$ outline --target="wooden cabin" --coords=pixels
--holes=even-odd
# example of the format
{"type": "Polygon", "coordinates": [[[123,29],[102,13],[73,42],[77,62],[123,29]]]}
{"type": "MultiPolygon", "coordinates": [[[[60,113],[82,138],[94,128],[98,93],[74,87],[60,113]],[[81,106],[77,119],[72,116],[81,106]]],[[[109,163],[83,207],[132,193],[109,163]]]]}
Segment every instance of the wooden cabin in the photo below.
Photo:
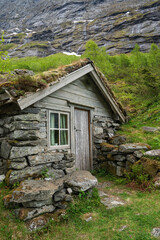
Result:
{"type": "Polygon", "coordinates": [[[29,177],[35,177],[44,172],[48,173],[48,176],[60,177],[76,169],[91,170],[96,164],[96,155],[100,144],[109,137],[113,136],[117,127],[125,121],[125,113],[123,109],[116,100],[103,74],[98,71],[90,60],[87,59],[62,67],[57,70],[52,70],[30,77],[37,82],[37,87],[34,86],[34,92],[28,92],[27,84],[31,84],[30,80],[17,72],[15,83],[10,84],[10,80],[0,80],[0,120],[1,152],[0,161],[8,180],[11,184],[29,177]],[[39,82],[43,83],[44,79],[46,83],[42,87],[39,82]],[[23,90],[26,86],[27,90],[23,90]]]}

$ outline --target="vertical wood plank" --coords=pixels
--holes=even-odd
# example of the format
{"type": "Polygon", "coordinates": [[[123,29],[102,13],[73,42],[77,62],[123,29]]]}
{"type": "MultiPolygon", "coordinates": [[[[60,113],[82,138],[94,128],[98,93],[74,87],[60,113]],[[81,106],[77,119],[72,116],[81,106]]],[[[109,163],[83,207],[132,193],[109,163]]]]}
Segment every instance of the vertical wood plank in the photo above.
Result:
{"type": "Polygon", "coordinates": [[[75,143],[76,161],[76,168],[82,170],[90,170],[91,166],[90,165],[90,149],[89,130],[89,117],[88,119],[89,114],[88,111],[77,109],[75,109],[75,143]]]}

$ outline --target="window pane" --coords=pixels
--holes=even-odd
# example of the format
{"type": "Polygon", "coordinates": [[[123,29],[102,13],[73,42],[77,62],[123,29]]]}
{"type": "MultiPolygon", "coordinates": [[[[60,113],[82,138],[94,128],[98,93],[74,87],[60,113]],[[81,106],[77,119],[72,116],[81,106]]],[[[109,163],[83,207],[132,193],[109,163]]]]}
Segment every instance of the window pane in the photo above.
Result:
{"type": "Polygon", "coordinates": [[[57,130],[50,130],[50,144],[51,146],[55,146],[59,145],[59,131],[57,130]]]}
{"type": "Polygon", "coordinates": [[[64,114],[60,114],[60,128],[63,129],[68,129],[68,118],[67,120],[68,115],[64,114]]]}
{"type": "Polygon", "coordinates": [[[51,113],[50,116],[50,128],[58,128],[58,113],[51,113]]]}
{"type": "Polygon", "coordinates": [[[60,133],[60,145],[68,145],[68,131],[66,130],[61,130],[60,133]]]}

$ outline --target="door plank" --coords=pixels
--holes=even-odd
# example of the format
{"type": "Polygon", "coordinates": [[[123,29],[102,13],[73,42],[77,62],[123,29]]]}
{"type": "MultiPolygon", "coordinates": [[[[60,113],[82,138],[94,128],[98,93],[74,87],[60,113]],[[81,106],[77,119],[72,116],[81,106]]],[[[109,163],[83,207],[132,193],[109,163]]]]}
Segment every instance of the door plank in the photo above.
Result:
{"type": "Polygon", "coordinates": [[[89,170],[91,166],[90,165],[90,153],[89,134],[89,124],[88,120],[89,112],[84,110],[76,109],[75,110],[75,137],[76,161],[76,168],[82,170],[89,170]]]}

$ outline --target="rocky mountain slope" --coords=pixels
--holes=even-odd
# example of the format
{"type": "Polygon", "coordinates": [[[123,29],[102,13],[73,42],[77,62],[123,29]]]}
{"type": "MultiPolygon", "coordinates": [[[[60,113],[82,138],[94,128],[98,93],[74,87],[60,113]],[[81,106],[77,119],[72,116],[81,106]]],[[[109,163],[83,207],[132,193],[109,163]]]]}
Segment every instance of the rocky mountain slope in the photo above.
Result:
{"type": "Polygon", "coordinates": [[[86,41],[92,38],[100,46],[105,46],[108,52],[112,54],[119,53],[125,53],[131,51],[137,42],[140,46],[142,51],[147,51],[149,48],[151,43],[160,43],[160,1],[146,0],[136,1],[126,0],[95,0],[91,1],[87,0],[25,0],[0,0],[0,30],[5,30],[5,42],[9,44],[5,48],[9,50],[11,56],[17,56],[21,57],[26,56],[44,56],[62,51],[73,52],[73,51],[80,55],[83,52],[86,41]]]}

